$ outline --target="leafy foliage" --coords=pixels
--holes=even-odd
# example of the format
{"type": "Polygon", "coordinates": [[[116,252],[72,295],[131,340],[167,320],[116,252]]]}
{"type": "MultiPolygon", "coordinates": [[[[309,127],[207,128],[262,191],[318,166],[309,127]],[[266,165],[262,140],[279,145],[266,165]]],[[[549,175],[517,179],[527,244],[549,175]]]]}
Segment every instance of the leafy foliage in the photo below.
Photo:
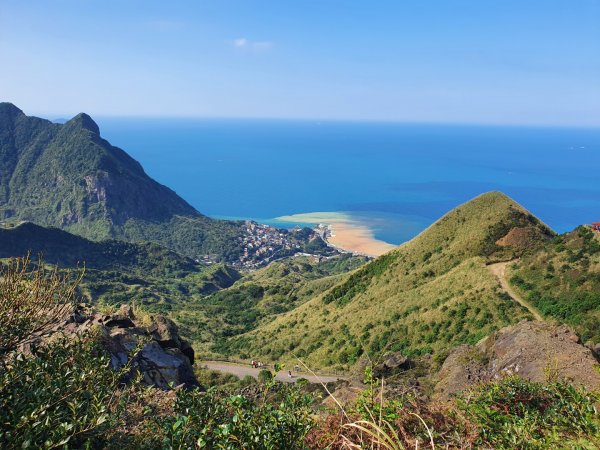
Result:
{"type": "Polygon", "coordinates": [[[536,450],[555,448],[596,448],[600,437],[600,418],[594,404],[599,400],[598,395],[573,386],[564,381],[547,384],[535,383],[514,376],[476,386],[458,397],[443,403],[426,401],[410,392],[386,399],[382,392],[370,388],[360,396],[356,407],[347,410],[346,414],[330,415],[319,421],[306,438],[311,448],[327,448],[333,450],[349,448],[381,448],[385,449],[430,448],[462,449],[467,448],[519,449],[536,450]]]}
{"type": "Polygon", "coordinates": [[[596,444],[600,438],[600,421],[595,406],[600,399],[598,395],[588,393],[564,381],[553,383],[546,385],[525,380],[518,377],[509,377],[498,382],[484,384],[476,390],[473,396],[464,397],[458,404],[465,412],[468,418],[476,424],[479,430],[479,436],[476,442],[478,446],[488,446],[499,449],[507,449],[520,448],[524,449],[573,448],[566,443],[578,444],[582,448],[596,444]]]}
{"type": "Polygon", "coordinates": [[[61,340],[39,349],[35,355],[14,354],[4,361],[0,370],[0,448],[13,448],[48,449],[55,448],[99,448],[105,440],[107,433],[118,420],[120,398],[118,390],[119,373],[111,369],[109,356],[91,339],[74,340],[61,340]]]}
{"type": "Polygon", "coordinates": [[[223,395],[214,390],[203,393],[196,391],[179,391],[175,405],[175,415],[162,421],[163,447],[167,449],[183,448],[231,449],[250,448],[258,450],[305,449],[304,438],[313,423],[310,414],[311,399],[294,387],[282,386],[275,398],[255,401],[239,395],[223,395]]]}

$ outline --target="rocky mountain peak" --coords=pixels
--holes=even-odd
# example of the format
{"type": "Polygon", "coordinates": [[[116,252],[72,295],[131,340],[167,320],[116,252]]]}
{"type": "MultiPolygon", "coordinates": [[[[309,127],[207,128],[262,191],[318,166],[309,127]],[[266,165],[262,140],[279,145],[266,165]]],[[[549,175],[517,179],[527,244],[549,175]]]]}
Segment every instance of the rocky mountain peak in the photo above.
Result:
{"type": "Polygon", "coordinates": [[[99,126],[97,124],[88,114],[84,113],[79,113],[65,124],[67,126],[76,126],[90,131],[96,134],[100,134],[99,126]]]}

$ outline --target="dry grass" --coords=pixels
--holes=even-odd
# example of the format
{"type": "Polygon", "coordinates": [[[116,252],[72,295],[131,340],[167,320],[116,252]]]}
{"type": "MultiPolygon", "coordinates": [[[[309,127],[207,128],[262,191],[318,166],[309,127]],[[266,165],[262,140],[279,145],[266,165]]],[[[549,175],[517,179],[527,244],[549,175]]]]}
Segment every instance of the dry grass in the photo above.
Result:
{"type": "Polygon", "coordinates": [[[71,312],[76,299],[75,291],[83,276],[83,270],[73,278],[73,273],[63,274],[55,268],[51,270],[45,269],[41,259],[34,267],[29,256],[10,260],[6,265],[0,267],[0,355],[13,350],[19,345],[26,342],[36,332],[42,331],[71,312]]]}

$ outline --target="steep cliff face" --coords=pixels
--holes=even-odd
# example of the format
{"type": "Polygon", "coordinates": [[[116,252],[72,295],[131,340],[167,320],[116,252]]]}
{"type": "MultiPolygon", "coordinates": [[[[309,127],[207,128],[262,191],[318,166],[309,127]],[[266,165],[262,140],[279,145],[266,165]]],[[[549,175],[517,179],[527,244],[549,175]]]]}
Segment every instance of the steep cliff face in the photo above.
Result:
{"type": "Polygon", "coordinates": [[[131,241],[144,240],[159,242],[189,256],[211,253],[218,257],[237,253],[233,245],[240,232],[240,225],[233,222],[212,220],[201,214],[173,191],[150,178],[139,163],[122,150],[113,146],[101,137],[99,127],[89,115],[81,113],[62,125],[27,115],[11,103],[0,103],[0,219],[16,221],[24,220],[47,226],[59,227],[91,239],[117,238],[131,241]]]}

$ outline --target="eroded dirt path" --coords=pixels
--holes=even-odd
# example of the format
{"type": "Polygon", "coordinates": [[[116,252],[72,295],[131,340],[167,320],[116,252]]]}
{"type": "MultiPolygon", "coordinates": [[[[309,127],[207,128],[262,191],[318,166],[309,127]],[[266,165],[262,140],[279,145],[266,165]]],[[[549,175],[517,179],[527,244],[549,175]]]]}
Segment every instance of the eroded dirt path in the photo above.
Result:
{"type": "MultiPolygon", "coordinates": [[[[200,361],[200,366],[213,370],[233,374],[240,378],[243,378],[248,375],[257,378],[261,369],[255,368],[241,364],[217,361],[200,361]]],[[[307,379],[311,383],[324,383],[333,382],[343,378],[344,377],[330,376],[323,376],[319,375],[315,376],[308,373],[292,371],[292,377],[289,377],[288,370],[283,370],[276,375],[276,380],[282,382],[291,383],[295,383],[298,379],[303,378],[307,379]]]]}
{"type": "Polygon", "coordinates": [[[543,318],[536,309],[525,300],[513,290],[506,278],[506,266],[515,261],[509,261],[507,262],[501,262],[488,265],[488,267],[492,274],[496,276],[503,290],[508,293],[513,300],[529,310],[536,320],[543,320],[543,318]]]}

